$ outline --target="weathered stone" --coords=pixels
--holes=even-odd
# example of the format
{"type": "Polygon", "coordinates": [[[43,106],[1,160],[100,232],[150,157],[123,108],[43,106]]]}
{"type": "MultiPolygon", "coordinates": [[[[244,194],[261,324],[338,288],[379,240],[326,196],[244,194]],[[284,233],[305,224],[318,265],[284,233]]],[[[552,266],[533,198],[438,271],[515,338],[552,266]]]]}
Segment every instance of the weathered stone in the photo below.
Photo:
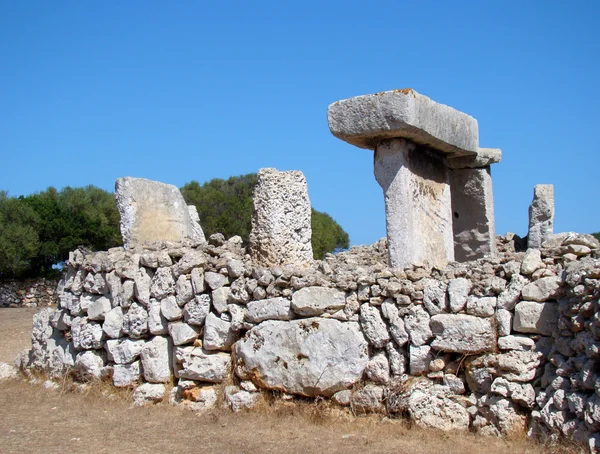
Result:
{"type": "Polygon", "coordinates": [[[102,326],[103,330],[109,338],[115,339],[121,337],[122,333],[124,316],[123,315],[123,311],[121,307],[117,306],[106,313],[104,317],[104,322],[102,326]]]}
{"type": "Polygon", "coordinates": [[[409,336],[405,328],[404,321],[399,315],[399,311],[395,304],[388,299],[382,303],[381,308],[382,314],[388,321],[389,327],[388,325],[389,332],[396,343],[400,348],[409,341],[409,336]]]}
{"type": "Polygon", "coordinates": [[[305,287],[299,290],[292,295],[292,299],[291,306],[294,312],[302,316],[317,316],[326,313],[333,313],[345,307],[346,303],[346,299],[345,292],[333,288],[319,287],[314,286],[312,287],[305,287]]]}
{"type": "Polygon", "coordinates": [[[408,88],[401,90],[395,90],[345,99],[331,104],[328,109],[328,117],[329,127],[333,135],[360,148],[374,149],[383,139],[404,138],[416,143],[422,144],[450,155],[476,155],[479,150],[477,120],[448,106],[438,103],[408,88]]]}
{"type": "Polygon", "coordinates": [[[497,297],[478,297],[474,295],[469,296],[467,301],[466,312],[471,315],[482,317],[489,317],[494,315],[496,309],[497,301],[497,297]]]}
{"type": "Polygon", "coordinates": [[[148,313],[144,307],[136,303],[132,303],[132,304],[124,315],[123,320],[123,333],[133,338],[140,338],[145,336],[148,331],[148,313]]]}
{"type": "Polygon", "coordinates": [[[524,286],[521,291],[521,295],[524,300],[543,302],[557,297],[560,286],[559,279],[555,276],[541,278],[524,286]]]}
{"type": "Polygon", "coordinates": [[[462,311],[466,304],[468,296],[470,292],[472,286],[471,281],[465,278],[456,278],[450,280],[448,284],[448,293],[450,310],[455,313],[462,311]]]}
{"type": "Polygon", "coordinates": [[[253,196],[254,210],[252,220],[252,227],[249,239],[249,252],[257,264],[264,266],[276,266],[287,264],[309,265],[313,259],[311,240],[311,208],[304,175],[299,171],[280,172],[275,169],[267,168],[259,170],[253,196]]]}
{"type": "Polygon", "coordinates": [[[73,319],[71,329],[71,335],[74,346],[77,350],[101,349],[103,345],[104,335],[101,325],[95,322],[88,322],[87,317],[77,317],[73,319]]]}
{"type": "Polygon", "coordinates": [[[230,355],[225,353],[209,353],[198,347],[177,347],[175,350],[175,376],[179,378],[215,383],[221,383],[226,379],[229,373],[231,361],[230,355]]]}
{"type": "Polygon", "coordinates": [[[7,363],[1,362],[0,363],[0,381],[4,380],[17,378],[18,374],[18,369],[15,367],[7,363]]]}
{"type": "Polygon", "coordinates": [[[171,295],[164,298],[160,301],[161,313],[167,321],[176,321],[182,319],[183,313],[176,300],[176,296],[171,295]]]}
{"type": "Polygon", "coordinates": [[[89,293],[101,295],[107,293],[108,289],[103,273],[99,273],[89,272],[86,277],[83,286],[85,291],[89,293]]]}
{"type": "Polygon", "coordinates": [[[418,346],[410,345],[409,350],[409,357],[410,375],[419,375],[426,374],[429,370],[429,365],[433,357],[431,351],[431,347],[428,345],[418,346]]]}
{"type": "Polygon", "coordinates": [[[553,235],[554,219],[554,186],[550,184],[539,184],[534,186],[534,197],[529,209],[528,248],[540,248],[544,242],[549,239],[553,235]]]}
{"type": "Polygon", "coordinates": [[[441,267],[454,259],[451,200],[446,168],[441,159],[412,143],[403,139],[379,141],[375,153],[375,176],[384,193],[386,214],[386,224],[388,244],[388,261],[390,266],[399,268],[415,264],[427,264],[441,267]]]}
{"type": "Polygon", "coordinates": [[[133,402],[135,406],[140,406],[157,403],[163,401],[166,390],[164,385],[161,384],[145,383],[136,388],[132,396],[133,402]]]}
{"type": "Polygon", "coordinates": [[[540,364],[541,359],[544,355],[539,352],[533,351],[512,351],[497,355],[497,362],[498,374],[510,381],[523,382],[528,382],[534,379],[536,375],[536,369],[540,364]]]}
{"type": "Polygon", "coordinates": [[[231,329],[231,323],[221,319],[212,313],[209,313],[205,320],[203,346],[207,350],[217,350],[230,351],[233,344],[237,339],[237,334],[231,329]]]}
{"type": "Polygon", "coordinates": [[[507,288],[503,291],[502,291],[498,297],[497,304],[498,309],[504,309],[510,311],[512,311],[519,300],[520,299],[521,291],[523,288],[529,281],[525,278],[519,274],[514,274],[511,278],[511,280],[507,288]]]}
{"type": "Polygon", "coordinates": [[[251,393],[245,390],[242,390],[236,386],[226,386],[224,393],[225,400],[234,413],[237,413],[245,409],[248,409],[253,407],[259,402],[262,397],[260,393],[251,393]]]}
{"type": "Polygon", "coordinates": [[[164,299],[166,297],[175,293],[175,283],[172,272],[171,268],[162,267],[157,269],[152,280],[150,291],[150,296],[160,300],[164,299]]]}
{"type": "Polygon", "coordinates": [[[473,156],[449,157],[445,160],[447,166],[451,169],[480,169],[488,167],[492,164],[500,162],[502,157],[502,150],[497,148],[478,148],[477,154],[473,156]]]}
{"type": "Polygon", "coordinates": [[[192,237],[195,241],[202,243],[206,243],[206,239],[203,231],[200,224],[200,218],[197,209],[195,205],[187,205],[190,220],[192,224],[192,228],[193,232],[192,237]]]}
{"type": "Polygon", "coordinates": [[[367,340],[376,348],[381,348],[385,346],[390,339],[386,324],[382,319],[379,310],[368,303],[363,303],[360,308],[360,314],[359,319],[361,328],[367,340]]]}
{"type": "Polygon", "coordinates": [[[469,354],[480,353],[493,350],[496,345],[496,337],[490,319],[460,314],[439,314],[431,318],[430,326],[435,338],[431,344],[432,347],[441,351],[469,354]]]}
{"type": "Polygon", "coordinates": [[[522,301],[516,305],[513,322],[513,330],[518,332],[527,333],[534,333],[546,335],[551,335],[557,328],[558,317],[559,315],[557,303],[542,303],[527,301],[522,301]]]}
{"type": "MultiPolygon", "coordinates": [[[[174,274],[178,275],[183,275],[188,274],[197,268],[203,267],[206,265],[207,261],[206,255],[202,252],[198,250],[192,250],[186,252],[179,260],[173,268],[174,274]]],[[[196,293],[199,293],[199,289],[195,288],[196,293]]],[[[199,269],[198,273],[202,273],[202,269],[199,269]]],[[[192,275],[192,280],[194,277],[192,275]]]]}
{"type": "Polygon", "coordinates": [[[491,173],[489,166],[484,168],[450,170],[449,175],[453,217],[452,224],[454,236],[454,256],[456,261],[463,262],[479,259],[485,257],[494,257],[496,253],[495,220],[491,173]]]}
{"type": "Polygon", "coordinates": [[[212,305],[216,312],[220,314],[227,311],[228,301],[229,303],[229,297],[231,293],[231,289],[228,287],[221,287],[213,290],[211,294],[212,298],[212,305]]]}
{"type": "Polygon", "coordinates": [[[372,357],[367,365],[365,372],[368,378],[375,383],[384,384],[388,382],[390,378],[390,371],[389,362],[386,355],[382,352],[376,354],[372,357]]]}
{"type": "Polygon", "coordinates": [[[107,352],[108,360],[118,364],[126,364],[135,361],[139,356],[145,344],[145,340],[133,340],[129,339],[115,340],[107,340],[105,348],[107,352]]]}
{"type": "Polygon", "coordinates": [[[382,403],[383,399],[383,387],[371,384],[367,384],[367,385],[351,394],[350,405],[354,412],[372,412],[383,411],[384,407],[382,403]]]}
{"type": "Polygon", "coordinates": [[[111,308],[111,303],[109,299],[103,296],[94,300],[89,306],[87,310],[89,320],[94,320],[96,321],[100,320],[104,320],[105,315],[111,308]]]}
{"type": "Polygon", "coordinates": [[[229,283],[228,277],[220,273],[217,273],[208,271],[204,273],[204,280],[210,289],[215,290],[224,286],[229,283]]]}
{"type": "Polygon", "coordinates": [[[171,378],[170,355],[171,346],[169,341],[166,337],[156,336],[149,341],[145,343],[140,353],[144,379],[149,382],[154,383],[165,383],[169,382],[171,378]]]}
{"type": "Polygon", "coordinates": [[[137,298],[138,302],[146,306],[150,303],[150,287],[152,283],[152,279],[148,272],[145,268],[140,268],[135,274],[134,280],[135,284],[135,297],[137,298]]]}
{"type": "Polygon", "coordinates": [[[115,196],[121,219],[120,226],[125,248],[132,248],[138,245],[160,241],[169,241],[180,242],[187,238],[199,242],[204,240],[204,235],[199,236],[200,226],[192,220],[187,206],[178,188],[171,185],[139,178],[126,177],[117,179],[115,186],[115,196]]]}
{"type": "Polygon", "coordinates": [[[425,279],[423,293],[423,303],[425,308],[430,315],[436,315],[447,311],[448,305],[447,284],[437,280],[431,279],[425,279]]]}
{"type": "Polygon", "coordinates": [[[113,367],[113,382],[114,386],[119,387],[126,387],[130,386],[139,380],[141,376],[140,361],[136,361],[130,364],[118,364],[113,367]]]}
{"type": "Polygon", "coordinates": [[[308,319],[287,321],[266,321],[252,328],[245,337],[235,344],[236,374],[242,378],[251,379],[257,386],[270,389],[277,389],[285,392],[309,396],[323,395],[330,396],[339,391],[350,387],[360,380],[368,362],[368,352],[367,343],[356,323],[344,323],[331,319],[310,318],[308,319]]]}
{"type": "Polygon", "coordinates": [[[409,310],[407,315],[405,316],[404,321],[405,327],[410,337],[412,345],[419,347],[429,341],[433,335],[430,326],[430,315],[424,310],[422,306],[415,306],[409,310]]]}
{"type": "Polygon", "coordinates": [[[405,374],[406,370],[407,360],[408,360],[406,350],[397,348],[393,342],[389,342],[386,346],[386,350],[389,360],[390,369],[393,376],[401,376],[405,374]]]}
{"type": "Polygon", "coordinates": [[[292,318],[293,314],[291,310],[291,303],[289,299],[280,297],[275,298],[265,299],[248,303],[245,318],[248,322],[255,323],[259,323],[266,320],[289,320],[292,318]]]}
{"type": "Polygon", "coordinates": [[[74,372],[77,378],[82,381],[98,380],[103,376],[105,361],[103,352],[92,350],[87,350],[77,354],[74,367],[74,372]]]}
{"type": "Polygon", "coordinates": [[[191,325],[199,326],[203,326],[207,315],[210,311],[210,296],[206,294],[198,295],[184,306],[183,313],[185,322],[191,325]]]}
{"type": "Polygon", "coordinates": [[[537,270],[545,267],[545,266],[541,258],[541,253],[539,249],[530,248],[526,252],[521,265],[521,273],[528,276],[532,274],[537,270]]]}
{"type": "Polygon", "coordinates": [[[161,302],[154,299],[152,299],[148,307],[148,319],[147,323],[149,332],[154,335],[163,335],[168,333],[168,323],[167,319],[163,315],[161,309],[161,302]]]}
{"type": "Polygon", "coordinates": [[[176,288],[176,300],[178,305],[182,306],[193,298],[194,294],[191,282],[188,276],[182,275],[177,279],[176,288]]]}
{"type": "Polygon", "coordinates": [[[177,346],[185,344],[192,343],[199,337],[201,331],[198,327],[192,326],[186,323],[182,322],[174,322],[168,324],[168,330],[173,342],[173,344],[177,346]]]}
{"type": "Polygon", "coordinates": [[[531,350],[535,344],[534,340],[526,336],[506,335],[498,338],[498,348],[501,350],[517,350],[522,351],[527,350],[531,350]]]}
{"type": "Polygon", "coordinates": [[[495,316],[497,329],[498,333],[498,336],[509,336],[511,332],[513,315],[510,311],[503,309],[497,309],[495,316]]]}

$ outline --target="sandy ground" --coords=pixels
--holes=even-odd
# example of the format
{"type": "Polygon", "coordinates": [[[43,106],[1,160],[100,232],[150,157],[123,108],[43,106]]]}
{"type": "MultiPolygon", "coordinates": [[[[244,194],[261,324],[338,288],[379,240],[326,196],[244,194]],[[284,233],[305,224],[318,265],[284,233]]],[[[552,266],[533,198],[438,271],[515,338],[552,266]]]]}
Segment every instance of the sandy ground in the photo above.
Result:
{"type": "MultiPolygon", "coordinates": [[[[482,453],[533,454],[579,452],[579,450],[555,446],[542,446],[528,441],[521,435],[509,440],[479,437],[466,433],[443,433],[415,428],[403,421],[377,416],[354,418],[347,413],[319,403],[292,404],[264,402],[257,410],[235,415],[223,408],[199,415],[164,404],[141,408],[132,407],[128,391],[119,392],[105,384],[98,384],[83,392],[72,392],[66,379],[57,390],[46,390],[40,384],[34,385],[23,379],[0,382],[0,453],[171,453],[307,453],[438,453],[459,454],[482,453]]],[[[35,309],[0,309],[0,361],[9,362],[30,343],[31,319],[35,309]]]]}

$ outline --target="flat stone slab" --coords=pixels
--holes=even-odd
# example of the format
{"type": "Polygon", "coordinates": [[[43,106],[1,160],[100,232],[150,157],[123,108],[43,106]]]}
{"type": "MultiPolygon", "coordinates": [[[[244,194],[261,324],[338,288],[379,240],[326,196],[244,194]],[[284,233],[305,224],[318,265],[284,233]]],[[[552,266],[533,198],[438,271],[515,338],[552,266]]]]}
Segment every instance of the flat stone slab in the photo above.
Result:
{"type": "Polygon", "coordinates": [[[479,149],[478,124],[476,119],[451,107],[436,102],[408,88],[360,96],[338,101],[328,107],[328,120],[330,129],[333,135],[360,148],[374,149],[382,139],[404,138],[419,144],[425,145],[444,153],[455,156],[476,155],[479,149]]]}
{"type": "Polygon", "coordinates": [[[481,353],[494,350],[496,343],[495,329],[493,329],[489,318],[483,318],[475,316],[459,314],[440,314],[432,317],[430,322],[430,326],[435,338],[431,345],[434,349],[442,351],[469,354],[481,353]]]}
{"type": "Polygon", "coordinates": [[[446,159],[446,165],[451,169],[467,169],[484,168],[500,162],[502,157],[502,150],[497,148],[479,148],[476,155],[472,156],[468,156],[450,157],[446,159]]]}

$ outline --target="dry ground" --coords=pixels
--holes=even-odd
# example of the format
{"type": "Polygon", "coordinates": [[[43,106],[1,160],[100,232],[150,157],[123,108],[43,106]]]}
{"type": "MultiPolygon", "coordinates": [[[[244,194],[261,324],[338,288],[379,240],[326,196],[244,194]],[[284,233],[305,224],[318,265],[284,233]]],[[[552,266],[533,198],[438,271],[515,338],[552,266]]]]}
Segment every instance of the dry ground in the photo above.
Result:
{"type": "MultiPolygon", "coordinates": [[[[216,452],[221,453],[303,453],[307,452],[330,453],[449,453],[466,454],[473,453],[508,454],[527,453],[534,454],[580,452],[557,446],[542,446],[528,441],[521,435],[509,440],[479,437],[464,433],[444,433],[411,428],[407,423],[378,416],[354,418],[345,413],[318,403],[306,403],[299,405],[280,403],[264,403],[258,410],[236,415],[222,408],[200,416],[187,411],[165,405],[133,409],[129,402],[127,392],[115,393],[111,387],[100,383],[85,392],[68,391],[69,385],[66,381],[60,390],[48,390],[20,379],[0,382],[0,452],[5,453],[151,453],[169,452],[186,453],[216,452]]],[[[0,309],[0,361],[11,362],[17,353],[28,346],[33,309],[0,309]]]]}

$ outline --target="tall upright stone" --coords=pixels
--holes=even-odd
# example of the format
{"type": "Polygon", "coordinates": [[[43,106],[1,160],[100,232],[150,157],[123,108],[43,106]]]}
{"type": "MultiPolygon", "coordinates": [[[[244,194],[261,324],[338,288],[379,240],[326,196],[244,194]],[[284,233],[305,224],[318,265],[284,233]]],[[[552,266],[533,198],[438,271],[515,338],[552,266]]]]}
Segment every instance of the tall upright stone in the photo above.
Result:
{"type": "Polygon", "coordinates": [[[486,248],[493,255],[493,200],[491,196],[491,180],[484,170],[500,158],[493,152],[478,147],[478,125],[475,119],[446,105],[437,103],[411,89],[403,89],[352,98],[336,102],[329,106],[328,119],[331,132],[340,139],[359,147],[374,150],[375,177],[383,189],[385,199],[389,262],[393,268],[422,263],[440,266],[454,259],[456,250],[461,260],[470,260],[476,250],[480,256],[486,248]],[[474,205],[476,214],[463,216],[464,222],[453,228],[453,212],[467,212],[474,205]],[[483,185],[469,195],[453,198],[450,193],[464,190],[460,185],[467,184],[471,186],[483,185]],[[454,244],[463,242],[463,237],[470,241],[466,254],[454,244]],[[453,176],[449,169],[471,169],[453,176]]]}
{"type": "Polygon", "coordinates": [[[543,242],[550,238],[553,234],[554,222],[554,188],[552,184],[539,184],[534,186],[534,197],[529,209],[528,248],[540,248],[543,242]]]}
{"type": "Polygon", "coordinates": [[[116,180],[115,189],[115,196],[121,219],[120,226],[124,244],[127,249],[158,241],[169,241],[180,242],[187,239],[197,242],[205,242],[204,235],[200,226],[190,215],[190,211],[179,190],[176,186],[140,178],[124,177],[116,180]]]}
{"type": "Polygon", "coordinates": [[[308,195],[306,179],[301,171],[278,171],[272,168],[265,168],[259,170],[253,196],[253,212],[251,233],[249,239],[249,251],[254,261],[258,264],[264,266],[276,266],[286,264],[309,265],[313,259],[313,254],[311,242],[311,207],[308,195]]]}

